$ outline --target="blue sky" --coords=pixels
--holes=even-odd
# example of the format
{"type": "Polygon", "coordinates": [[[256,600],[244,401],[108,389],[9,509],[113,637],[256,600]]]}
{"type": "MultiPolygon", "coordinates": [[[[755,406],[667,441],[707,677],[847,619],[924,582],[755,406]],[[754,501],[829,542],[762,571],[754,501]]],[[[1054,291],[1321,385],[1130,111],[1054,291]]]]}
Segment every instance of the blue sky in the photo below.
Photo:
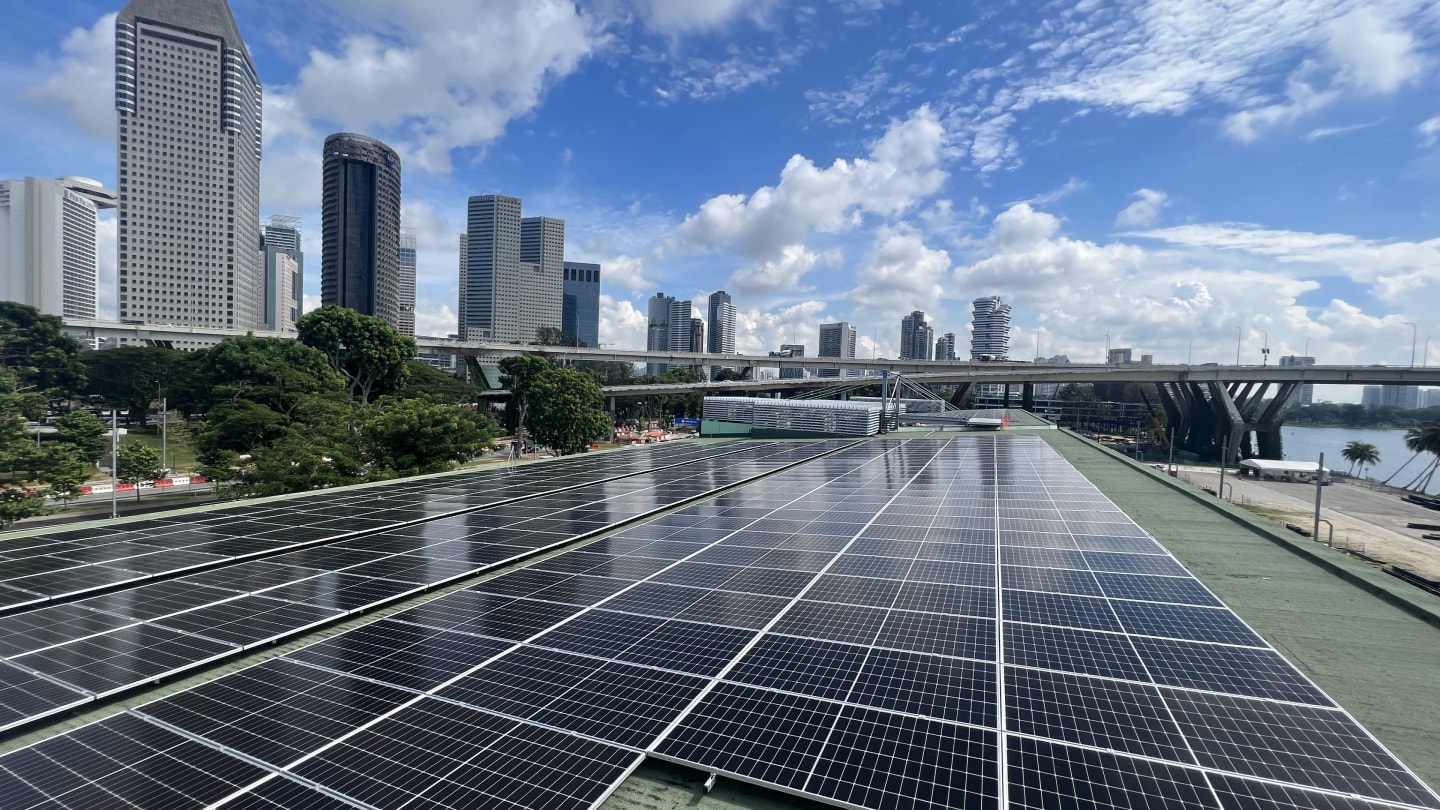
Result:
{"type": "MultiPolygon", "coordinates": [[[[864,354],[897,355],[899,317],[916,308],[968,346],[969,300],[998,293],[1014,304],[1013,357],[1066,353],[1074,360],[1100,360],[1106,341],[1172,362],[1234,361],[1238,334],[1242,363],[1306,349],[1322,362],[1409,365],[1413,322],[1419,363],[1429,336],[1440,356],[1440,10],[1433,2],[1094,0],[1010,4],[852,0],[810,4],[763,0],[366,0],[280,4],[235,0],[231,5],[266,88],[262,212],[301,216],[310,263],[306,298],[318,299],[320,144],[330,131],[353,130],[384,139],[403,155],[405,223],[420,239],[418,329],[435,334],[454,331],[458,236],[468,195],[496,191],[523,197],[525,211],[567,220],[567,257],[604,265],[601,343],[643,345],[644,299],[656,291],[699,298],[720,287],[733,292],[740,314],[738,349],[765,352],[786,341],[815,345],[818,322],[856,322],[864,354]]],[[[113,183],[113,2],[4,3],[0,176],[83,174],[113,183]]]]}

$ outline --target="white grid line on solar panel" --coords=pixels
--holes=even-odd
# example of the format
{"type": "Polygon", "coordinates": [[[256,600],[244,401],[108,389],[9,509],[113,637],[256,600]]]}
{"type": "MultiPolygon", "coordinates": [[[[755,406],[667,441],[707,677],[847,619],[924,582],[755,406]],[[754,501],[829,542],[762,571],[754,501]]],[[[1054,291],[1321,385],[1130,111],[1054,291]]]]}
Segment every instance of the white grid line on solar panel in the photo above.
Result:
{"type": "MultiPolygon", "coordinates": [[[[9,607],[20,607],[24,604],[42,604],[49,599],[119,584],[128,580],[139,581],[162,572],[181,572],[190,568],[201,568],[231,559],[274,553],[280,549],[322,542],[331,536],[321,530],[296,528],[284,529],[292,542],[276,543],[247,549],[222,549],[240,553],[198,553],[185,548],[162,549],[148,543],[129,543],[145,550],[140,555],[118,556],[96,562],[88,562],[38,574],[31,572],[13,579],[7,587],[34,594],[41,600],[26,600],[17,597],[9,607]],[[49,592],[53,589],[37,586],[53,580],[62,572],[73,587],[70,592],[49,592]],[[141,569],[122,568],[113,562],[122,562],[126,565],[141,565],[141,569]],[[298,533],[313,535],[296,543],[293,537],[298,533]]],[[[216,548],[216,540],[208,538],[195,545],[216,548]]],[[[237,535],[221,541],[229,546],[242,539],[237,535]]],[[[365,520],[377,526],[385,524],[377,520],[365,520]]],[[[144,539],[161,539],[157,534],[144,539]]],[[[267,529],[257,535],[272,533],[267,529]]]]}
{"type": "Polygon", "coordinates": [[[264,770],[131,716],[121,715],[106,722],[95,723],[4,757],[0,770],[10,777],[0,788],[5,808],[81,808],[147,806],[204,806],[264,770]],[[38,767],[63,774],[66,781],[26,779],[24,773],[38,767]]]}
{"type": "MultiPolygon", "coordinates": [[[[1197,655],[1194,646],[1182,641],[1164,640],[1151,641],[1127,634],[1126,638],[1130,661],[1113,645],[1102,653],[1079,659],[1072,655],[1040,650],[1033,645],[1005,651],[1031,656],[1041,651],[1041,659],[1052,663],[1083,662],[1060,668],[1115,677],[1116,673],[1099,672],[1114,664],[1122,674],[1142,673],[1145,680],[1164,684],[1178,681],[1185,689],[1167,688],[1165,695],[1193,695],[1192,700],[1249,701],[1300,710],[1329,712],[1333,711],[1389,758],[1401,772],[1415,780],[1412,774],[1348,714],[1337,708],[1317,687],[1271,648],[1232,648],[1233,665],[1223,672],[1214,664],[1214,656],[1225,645],[1213,645],[1207,655],[1197,655]],[[1214,688],[1231,687],[1242,694],[1258,693],[1251,697],[1234,697],[1214,688]],[[1257,679],[1248,670],[1258,666],[1266,669],[1264,680],[1257,679]],[[1300,702],[1283,702],[1288,699],[1322,703],[1326,708],[1316,708],[1300,702]],[[1196,683],[1213,688],[1191,689],[1196,683]],[[1161,678],[1152,670],[1162,667],[1161,678]]],[[[1059,633],[1066,636],[1062,645],[1068,654],[1081,647],[1093,650],[1103,636],[1097,633],[1044,628],[1030,639],[1042,642],[1059,633]]],[[[1193,756],[1198,756],[1194,731],[1187,728],[1181,738],[1193,756]]],[[[1180,721],[1173,699],[1167,698],[1163,703],[1172,722],[1180,721]]],[[[1196,580],[1191,580],[1212,599],[1213,595],[1196,580]]],[[[1286,756],[1293,758],[1295,752],[1286,752],[1286,756]]]]}
{"type": "MultiPolygon", "coordinates": [[[[287,765],[287,770],[292,770],[310,760],[319,754],[349,739],[379,721],[371,722],[337,738],[319,749],[287,765]]],[[[462,673],[428,690],[430,694],[438,693],[447,687],[462,680],[468,673],[462,673]]],[[[456,598],[459,594],[468,592],[458,592],[447,596],[430,604],[456,598]]],[[[850,450],[852,454],[866,453],[866,449],[862,448],[850,450]]],[[[483,663],[473,668],[469,672],[477,672],[487,664],[483,663]]],[[[402,705],[401,710],[407,706],[413,705],[414,701],[402,705]]],[[[384,716],[392,716],[397,710],[393,710],[384,716]]],[[[489,660],[498,660],[504,653],[489,660]]],[[[842,451],[837,456],[845,455],[846,451],[842,451]]],[[[416,698],[416,701],[423,699],[423,695],[416,698]]],[[[237,792],[237,797],[242,792],[237,792]]]]}
{"type": "MultiPolygon", "coordinates": [[[[352,565],[344,566],[338,570],[344,570],[356,568],[373,561],[361,561],[363,562],[358,562],[352,565]]],[[[380,555],[376,555],[375,560],[381,559],[380,555]]],[[[317,571],[317,576],[321,573],[318,569],[317,571]]],[[[398,557],[401,555],[393,555],[398,557]]],[[[286,558],[287,560],[292,558],[286,558]]]]}
{"type": "MultiPolygon", "coordinates": [[[[75,685],[92,692],[108,694],[127,688],[111,677],[98,684],[84,672],[84,653],[92,650],[91,655],[104,655],[106,661],[114,657],[113,650],[100,646],[106,642],[126,644],[125,635],[137,632],[137,628],[133,626],[103,634],[109,638],[91,637],[84,642],[72,643],[63,649],[58,644],[16,662],[20,666],[38,673],[54,676],[53,668],[59,667],[73,680],[78,677],[83,681],[75,685]]],[[[245,644],[236,644],[234,639],[218,640],[229,652],[218,651],[213,647],[203,650],[194,667],[238,650],[279,639],[340,616],[340,612],[328,617],[309,616],[312,621],[302,621],[273,633],[265,632],[256,637],[244,639],[245,644]]],[[[435,583],[407,585],[377,577],[367,581],[382,586],[383,592],[374,598],[367,597],[360,603],[335,607],[337,611],[354,612],[431,587],[435,583]]],[[[310,587],[315,584],[337,580],[336,572],[327,572],[284,584],[279,584],[245,595],[234,597],[230,602],[268,593],[286,595],[296,587],[310,587]]],[[[180,641],[167,633],[164,624],[151,625],[142,625],[144,632],[163,636],[155,646],[162,646],[167,668],[182,656],[173,655],[173,649],[180,641]]],[[[129,644],[122,655],[143,658],[161,655],[162,651],[149,647],[129,644]]],[[[173,675],[187,668],[183,666],[156,671],[153,666],[144,670],[140,681],[148,681],[155,677],[173,675]]],[[[192,628],[181,633],[194,639],[196,643],[210,640],[217,630],[209,633],[197,632],[192,628]]],[[[213,609],[216,605],[208,605],[170,616],[172,626],[183,614],[213,609]]],[[[470,575],[472,570],[453,575],[449,579],[470,575]]],[[[296,554],[314,554],[318,550],[303,550],[296,554]]],[[[353,582],[353,588],[360,588],[366,581],[353,582]]],[[[293,601],[298,605],[307,605],[310,601],[293,601]]],[[[368,563],[360,563],[349,568],[357,568],[368,563]]]]}
{"type": "MultiPolygon", "coordinates": [[[[1431,796],[1419,791],[1420,803],[1357,794],[1346,789],[1286,781],[1142,754],[1010,731],[1007,735],[1011,749],[1023,764],[1011,769],[1009,779],[1023,787],[1016,807],[1053,807],[1049,802],[1032,803],[1033,791],[1038,788],[1073,801],[1078,798],[1091,800],[1065,806],[1092,807],[1133,807],[1137,799],[1142,807],[1201,807],[1217,810],[1223,807],[1318,809],[1323,808],[1370,810],[1436,807],[1431,796]],[[1272,804],[1265,800],[1275,797],[1303,800],[1305,804],[1272,804]],[[1130,794],[1130,799],[1118,798],[1093,804],[1096,798],[1130,794]],[[1235,796],[1237,803],[1225,802],[1223,795],[1235,796]],[[1052,763],[1042,768],[1033,764],[1042,761],[1052,763]],[[1185,794],[1184,804],[1171,804],[1185,794]],[[1237,801],[1243,797],[1260,801],[1237,801]]],[[[1428,790],[1416,780],[1421,791],[1428,790]]]]}
{"type": "MultiPolygon", "coordinates": [[[[1092,503],[1109,503],[1109,499],[1097,490],[1092,494],[1087,495],[1074,490],[1067,499],[1071,502],[1092,503]]],[[[1139,651],[1134,639],[1129,637],[1125,639],[1129,643],[1129,648],[1139,661],[1140,666],[1140,670],[1145,676],[1145,680],[1155,680],[1148,666],[1143,658],[1139,656],[1139,651]]],[[[1179,739],[1191,758],[1191,761],[1195,761],[1195,751],[1187,735],[1181,734],[1179,739]]],[[[1164,711],[1166,716],[1172,724],[1176,724],[1174,712],[1168,702],[1162,699],[1161,706],[1164,711]]],[[[1100,585],[1100,590],[1105,597],[1110,597],[1112,589],[1104,587],[1104,583],[1099,575],[1093,575],[1093,579],[1100,585]]],[[[1079,476],[1079,471],[1074,471],[1072,466],[1070,473],[1056,473],[1056,479],[1072,479],[1079,476]]],[[[1047,493],[1045,493],[1045,499],[1054,507],[1059,508],[1054,497],[1047,488],[1047,493]]],[[[1207,780],[1203,783],[1212,797],[1213,795],[1218,804],[1218,796],[1216,796],[1207,780]]],[[[1214,604],[1221,604],[1221,602],[1215,599],[1208,589],[1205,589],[1205,594],[1209,595],[1214,604]]],[[[1070,522],[1066,522],[1066,531],[1074,535],[1070,522]]],[[[1001,650],[1001,659],[1003,663],[1005,659],[1005,650],[1001,650]]],[[[1041,477],[1035,469],[1034,464],[1031,464],[1031,471],[1041,477]]],[[[1076,542],[1077,548],[1083,548],[1080,542],[1076,542]]],[[[1149,536],[1142,530],[1140,530],[1140,535],[1149,536]]],[[[1093,523],[1086,523],[1087,526],[1097,526],[1093,523]]],[[[1132,522],[1135,529],[1139,529],[1139,526],[1132,522]]],[[[1074,633],[1084,633],[1084,631],[1074,631],[1074,633]]],[[[1049,452],[1054,454],[1054,449],[1049,452]]],[[[1198,579],[1194,581],[1198,583],[1198,579]]],[[[1088,665],[1093,666],[1093,663],[1088,665]]],[[[1113,531],[1114,529],[1108,529],[1113,531]]]]}
{"type": "MultiPolygon", "coordinates": [[[[716,687],[738,664],[740,660],[760,643],[760,639],[783,619],[784,615],[797,604],[806,592],[824,575],[828,568],[816,575],[810,586],[792,598],[784,608],[762,628],[760,633],[723,669],[717,674],[715,679],[690,702],[689,706],[673,720],[667,729],[646,749],[653,753],[665,739],[676,731],[716,687]]],[[[904,483],[888,493],[887,506],[890,499],[902,492],[937,458],[944,452],[945,444],[938,448],[920,451],[921,458],[912,463],[902,457],[905,467],[917,462],[919,468],[905,479],[904,483]]],[[[853,539],[857,539],[866,526],[862,526],[853,539]]],[[[884,506],[876,510],[876,515],[883,511],[884,506]]]]}
{"type": "MultiPolygon", "coordinates": [[[[145,551],[137,555],[122,554],[102,560],[83,563],[70,568],[57,569],[54,573],[69,571],[68,578],[77,583],[81,587],[67,591],[56,591],[52,588],[41,587],[37,591],[36,584],[43,585],[42,574],[33,573],[7,580],[7,586],[46,598],[38,600],[18,601],[6,607],[18,607],[23,604],[38,603],[55,598],[122,583],[127,580],[140,580],[147,576],[159,573],[172,573],[206,566],[229,559],[251,558],[271,554],[287,546],[296,547],[308,544],[321,543],[340,537],[354,535],[354,530],[336,534],[307,538],[298,543],[286,542],[272,547],[253,550],[237,555],[218,554],[202,559],[192,557],[178,565],[173,564],[147,572],[131,570],[112,564],[127,561],[139,561],[155,555],[169,555],[174,558],[187,547],[161,549],[133,540],[125,540],[112,544],[92,543],[92,548],[97,545],[140,545],[145,551]],[[96,569],[86,572],[85,582],[79,579],[80,573],[78,569],[96,569]]],[[[348,508],[348,514],[341,520],[335,521],[348,527],[360,522],[374,524],[369,527],[362,526],[357,531],[366,531],[374,526],[384,526],[394,521],[371,520],[363,514],[357,516],[354,510],[364,510],[367,504],[375,514],[395,508],[382,502],[377,505],[375,497],[371,497],[348,508]]],[[[296,507],[295,511],[301,512],[300,517],[313,525],[306,527],[289,527],[284,530],[291,535],[308,531],[313,534],[318,533],[311,519],[305,517],[303,507],[296,507]]],[[[486,493],[487,497],[502,494],[509,488],[519,485],[502,479],[500,486],[486,493]]],[[[268,534],[273,528],[269,522],[256,523],[261,531],[254,534],[268,534]]],[[[195,543],[196,548],[214,544],[214,539],[208,539],[195,543]]],[[[143,535],[143,539],[152,540],[164,539],[164,533],[153,535],[143,535]]],[[[465,510],[484,509],[486,505],[466,505],[465,510]]],[[[406,522],[414,522],[432,519],[431,515],[425,515],[406,522]]],[[[585,484],[577,483],[547,490],[553,491],[585,484]]],[[[593,463],[586,466],[604,470],[604,463],[593,463]]],[[[246,534],[231,534],[227,539],[243,539],[246,534]]],[[[686,461],[676,461],[672,458],[664,460],[671,466],[686,461]]],[[[533,497],[542,492],[527,493],[520,497],[533,497]]],[[[501,497],[492,502],[502,503],[509,499],[501,497]]],[[[193,534],[194,528],[186,528],[180,531],[193,534]]],[[[132,535],[133,529],[127,529],[123,533],[132,535]]],[[[537,474],[545,472],[542,468],[537,474]]]]}

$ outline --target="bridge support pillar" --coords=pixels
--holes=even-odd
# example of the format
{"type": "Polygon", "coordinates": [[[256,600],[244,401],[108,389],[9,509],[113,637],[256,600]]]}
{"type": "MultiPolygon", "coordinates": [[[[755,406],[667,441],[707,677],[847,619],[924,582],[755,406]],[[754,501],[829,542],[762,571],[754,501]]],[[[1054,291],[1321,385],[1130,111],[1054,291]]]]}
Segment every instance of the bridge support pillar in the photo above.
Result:
{"type": "Polygon", "coordinates": [[[1027,411],[1031,412],[1035,411],[1034,383],[1027,382],[1022,385],[1022,408],[1027,411]]]}
{"type": "Polygon", "coordinates": [[[951,406],[957,408],[962,408],[965,400],[973,384],[969,382],[962,382],[955,385],[950,401],[951,406]]]}

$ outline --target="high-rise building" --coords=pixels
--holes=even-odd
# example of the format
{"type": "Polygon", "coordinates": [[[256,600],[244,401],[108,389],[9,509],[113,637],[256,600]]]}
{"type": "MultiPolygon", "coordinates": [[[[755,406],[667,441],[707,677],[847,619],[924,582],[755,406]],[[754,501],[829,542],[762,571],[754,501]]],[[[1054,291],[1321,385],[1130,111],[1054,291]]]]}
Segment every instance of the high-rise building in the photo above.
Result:
{"type": "Polygon", "coordinates": [[[522,331],[528,330],[528,336],[522,336],[522,342],[535,341],[537,329],[546,328],[562,329],[564,262],[564,220],[541,216],[521,219],[521,296],[519,300],[522,331]]]}
{"type": "Polygon", "coordinates": [[[298,229],[299,217],[272,215],[262,234],[261,246],[264,258],[264,268],[261,323],[263,328],[273,331],[295,332],[295,323],[301,314],[303,290],[303,256],[300,233],[298,229]]]}
{"type": "Polygon", "coordinates": [[[1418,386],[1410,385],[1376,385],[1374,386],[1365,386],[1362,393],[1362,406],[1367,409],[1378,407],[1388,407],[1404,410],[1411,410],[1420,407],[1420,390],[1418,386]]]}
{"type": "MultiPolygon", "coordinates": [[[[848,322],[819,325],[818,356],[845,359],[854,359],[856,349],[856,328],[848,322]]],[[[849,373],[842,375],[838,368],[824,368],[823,366],[818,369],[818,377],[830,377],[855,376],[849,373]]]]}
{"type": "Polygon", "coordinates": [[[953,361],[956,359],[955,348],[956,342],[954,332],[946,333],[936,341],[934,359],[953,361]]]}
{"type": "Polygon", "coordinates": [[[668,347],[670,352],[693,352],[695,348],[692,302],[688,300],[672,299],[669,316],[670,332],[668,347]]]}
{"type": "Polygon", "coordinates": [[[115,102],[118,113],[118,315],[121,320],[246,330],[260,324],[263,281],[259,228],[261,136],[261,85],[226,0],[131,0],[116,18],[115,102]]]}
{"type": "MultiPolygon", "coordinates": [[[[671,318],[671,311],[677,300],[658,291],[648,302],[647,342],[646,350],[650,352],[666,352],[670,350],[671,318]]],[[[647,374],[656,375],[665,373],[669,367],[666,363],[647,363],[647,374]]]]}
{"type": "Polygon", "coordinates": [[[400,249],[401,165],[395,151],[375,138],[351,133],[337,133],[325,139],[323,165],[321,305],[336,305],[381,318],[398,329],[401,325],[399,253],[400,249]]]}
{"type": "Polygon", "coordinates": [[[401,231],[398,258],[398,304],[396,329],[403,334],[413,336],[415,332],[416,280],[418,244],[416,234],[401,231]]]}
{"type": "Polygon", "coordinates": [[[565,261],[564,272],[561,331],[565,334],[574,337],[589,347],[598,347],[599,295],[600,291],[601,269],[599,264],[565,261]]]}
{"type": "Polygon", "coordinates": [[[462,336],[467,318],[468,309],[467,305],[468,255],[468,235],[463,232],[458,235],[458,252],[459,256],[458,269],[458,294],[457,311],[458,315],[457,336],[462,336]]]}
{"type": "Polygon", "coordinates": [[[901,345],[900,360],[926,360],[933,359],[933,328],[927,324],[923,311],[915,311],[901,319],[901,345]]]}
{"type": "Polygon", "coordinates": [[[537,332],[542,327],[562,328],[564,248],[564,221],[547,217],[521,218],[521,199],[492,193],[469,198],[465,250],[465,276],[462,282],[461,339],[529,344],[535,341],[537,332]]]}
{"type": "MultiPolygon", "coordinates": [[[[736,310],[731,297],[726,291],[721,290],[711,294],[708,299],[707,316],[708,338],[705,348],[709,353],[735,354],[736,310]]],[[[712,377],[717,374],[723,366],[716,365],[711,368],[712,377]]]]}
{"type": "Polygon", "coordinates": [[[986,357],[997,359],[1004,359],[1008,358],[1011,308],[998,296],[988,296],[975,299],[973,305],[971,360],[977,360],[986,357]]]}
{"type": "MultiPolygon", "coordinates": [[[[1279,357],[1279,363],[1280,367],[1297,367],[1312,366],[1316,364],[1315,358],[1290,355],[1279,357]]],[[[1313,402],[1313,391],[1314,385],[1310,383],[1303,383],[1298,391],[1295,403],[1300,406],[1310,406],[1313,402]]]]}
{"type": "Polygon", "coordinates": [[[0,181],[0,299],[27,304],[46,314],[75,318],[96,319],[98,286],[97,209],[116,207],[115,193],[100,186],[96,181],[75,177],[57,179],[29,178],[0,181]]]}
{"type": "MultiPolygon", "coordinates": [[[[694,352],[698,352],[702,351],[705,344],[705,322],[702,318],[691,317],[690,322],[690,333],[689,337],[690,351],[694,352]]],[[[699,373],[700,367],[696,365],[695,370],[699,373]]],[[[712,373],[718,370],[718,366],[712,373]]]]}
{"type": "MultiPolygon", "coordinates": [[[[520,199],[502,195],[482,195],[469,198],[467,220],[466,280],[463,285],[465,302],[461,307],[464,314],[460,327],[461,339],[518,342],[522,340],[517,302],[520,295],[520,199]]],[[[525,341],[533,339],[533,333],[525,341]]]]}

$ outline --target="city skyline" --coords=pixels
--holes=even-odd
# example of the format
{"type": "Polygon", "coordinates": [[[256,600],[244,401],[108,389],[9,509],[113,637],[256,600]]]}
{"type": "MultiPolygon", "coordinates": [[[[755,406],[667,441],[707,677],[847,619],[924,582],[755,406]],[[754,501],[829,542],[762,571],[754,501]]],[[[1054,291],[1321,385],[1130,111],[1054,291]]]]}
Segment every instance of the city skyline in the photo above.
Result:
{"type": "MultiPolygon", "coordinates": [[[[567,255],[606,267],[599,322],[601,344],[644,346],[645,298],[660,287],[692,300],[721,287],[736,295],[736,351],[762,353],[812,334],[820,322],[856,323],[861,355],[898,356],[894,322],[916,308],[947,327],[964,322],[972,298],[998,294],[1014,305],[1013,346],[1101,361],[1107,336],[1163,361],[1261,362],[1261,348],[1335,362],[1406,364],[1440,298],[1434,181],[1440,174],[1440,108],[1435,103],[1438,16],[1417,2],[1264,12],[1265,18],[1198,11],[1205,41],[1176,40],[1143,12],[1106,28],[1103,5],[1043,11],[1026,8],[980,18],[962,8],[912,9],[870,3],[806,9],[780,3],[604,10],[558,3],[551,18],[525,13],[525,5],[473,4],[492,24],[447,44],[448,18],[411,2],[356,10],[342,23],[303,3],[282,15],[236,0],[233,13],[266,94],[260,217],[298,215],[307,253],[320,254],[318,145],[327,131],[351,129],[391,142],[407,167],[404,221],[417,233],[417,332],[448,335],[458,317],[457,243],[468,197],[500,189],[567,223],[567,255]],[[468,44],[499,35],[533,45],[477,62],[468,44]],[[1140,42],[1149,62],[1126,54],[1129,42],[1140,42]],[[1180,66],[1198,64],[1214,73],[1191,77],[1180,66]]],[[[0,102],[25,112],[1,126],[0,177],[78,175],[114,179],[113,4],[35,9],[0,34],[12,80],[0,102]]],[[[305,276],[307,307],[317,302],[319,273],[305,276]]],[[[115,220],[105,219],[101,244],[114,251],[115,220]]],[[[116,270],[102,261],[102,297],[116,270]]]]}

